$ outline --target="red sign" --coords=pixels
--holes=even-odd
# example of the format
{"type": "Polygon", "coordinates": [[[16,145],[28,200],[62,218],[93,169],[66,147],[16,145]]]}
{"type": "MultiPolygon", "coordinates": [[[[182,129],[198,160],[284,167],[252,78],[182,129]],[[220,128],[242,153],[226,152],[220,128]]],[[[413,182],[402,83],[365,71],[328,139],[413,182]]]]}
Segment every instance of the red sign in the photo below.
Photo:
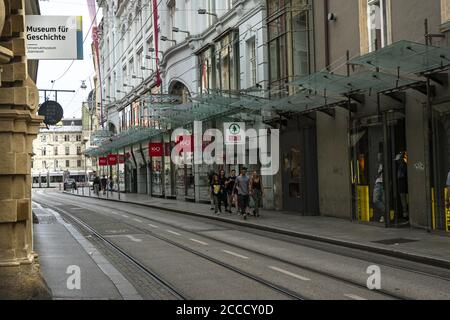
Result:
{"type": "Polygon", "coordinates": [[[108,164],[108,158],[106,157],[100,157],[99,160],[99,166],[107,166],[108,164]]]}
{"type": "Polygon", "coordinates": [[[118,155],[116,154],[110,154],[109,156],[108,154],[107,162],[108,160],[108,165],[112,166],[117,165],[118,159],[118,155]]]}
{"type": "Polygon", "coordinates": [[[176,153],[185,152],[193,152],[194,150],[194,136],[192,135],[185,135],[177,137],[176,142],[176,147],[175,145],[176,151],[176,153]]]}
{"type": "Polygon", "coordinates": [[[162,143],[150,143],[149,146],[149,156],[152,157],[160,157],[164,156],[164,144],[162,143]]]}

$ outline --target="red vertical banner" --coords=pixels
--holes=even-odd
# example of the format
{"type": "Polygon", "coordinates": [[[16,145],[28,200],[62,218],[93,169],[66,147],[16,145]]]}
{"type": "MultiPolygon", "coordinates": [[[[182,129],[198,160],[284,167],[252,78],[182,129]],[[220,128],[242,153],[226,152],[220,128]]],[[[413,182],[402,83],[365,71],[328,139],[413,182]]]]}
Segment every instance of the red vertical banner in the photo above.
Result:
{"type": "Polygon", "coordinates": [[[156,86],[160,86],[161,84],[161,80],[159,66],[159,36],[158,15],[158,2],[157,0],[153,0],[153,19],[154,33],[155,45],[156,65],[156,75],[157,79],[156,80],[156,86]]]}
{"type": "Polygon", "coordinates": [[[107,159],[108,165],[113,166],[117,165],[118,159],[118,155],[114,154],[109,154],[111,155],[108,155],[107,159]]]}
{"type": "Polygon", "coordinates": [[[99,157],[99,165],[100,167],[107,166],[108,164],[108,158],[106,157],[99,157]]]}

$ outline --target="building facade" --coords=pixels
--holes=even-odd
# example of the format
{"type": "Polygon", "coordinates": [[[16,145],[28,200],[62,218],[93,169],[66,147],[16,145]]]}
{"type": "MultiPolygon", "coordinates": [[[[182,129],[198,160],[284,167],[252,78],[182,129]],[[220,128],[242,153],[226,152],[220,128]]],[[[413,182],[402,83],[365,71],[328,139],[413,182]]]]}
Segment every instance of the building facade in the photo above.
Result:
{"type": "MultiPolygon", "coordinates": [[[[298,214],[333,216],[360,222],[400,227],[406,225],[430,229],[449,230],[450,216],[446,209],[445,179],[449,169],[448,142],[449,13],[450,0],[419,1],[361,0],[312,1],[305,0],[175,1],[159,2],[156,7],[152,1],[118,1],[104,5],[104,19],[101,24],[101,78],[109,131],[115,132],[114,138],[88,154],[94,157],[114,153],[124,154],[126,160],[119,167],[123,191],[199,202],[208,201],[207,173],[222,167],[228,171],[239,166],[208,166],[194,164],[191,158],[177,167],[170,161],[171,133],[180,125],[191,135],[194,121],[202,121],[204,132],[209,128],[222,128],[224,123],[239,122],[252,129],[280,129],[280,169],[276,175],[263,177],[267,196],[264,201],[265,208],[294,212],[298,214]],[[148,149],[159,144],[164,151],[156,156],[148,149]]],[[[261,164],[250,167],[259,171],[261,164]]]]}
{"type": "Polygon", "coordinates": [[[86,159],[83,152],[90,147],[89,140],[89,132],[84,129],[82,119],[65,119],[58,125],[49,127],[48,129],[44,127],[40,130],[37,138],[33,144],[32,174],[34,187],[54,187],[60,185],[64,182],[64,178],[70,178],[81,183],[87,181],[88,177],[93,174],[92,159],[86,159]]]}

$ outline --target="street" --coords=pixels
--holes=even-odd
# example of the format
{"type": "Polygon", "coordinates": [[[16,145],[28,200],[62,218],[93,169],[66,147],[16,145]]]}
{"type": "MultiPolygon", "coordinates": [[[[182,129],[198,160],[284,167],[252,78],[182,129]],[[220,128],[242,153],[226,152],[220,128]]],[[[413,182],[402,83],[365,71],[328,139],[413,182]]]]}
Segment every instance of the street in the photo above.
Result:
{"type": "MultiPolygon", "coordinates": [[[[129,283],[137,292],[136,298],[148,299],[243,300],[284,300],[288,299],[349,300],[432,299],[450,299],[450,270],[367,252],[250,228],[220,221],[154,209],[133,204],[110,202],[101,199],[81,198],[50,189],[33,191],[33,208],[55,212],[69,225],[73,226],[129,283]],[[373,266],[379,267],[381,289],[369,290],[367,286],[371,275],[366,272],[373,266]]],[[[40,260],[43,274],[46,279],[46,259],[52,259],[50,255],[46,256],[44,224],[36,224],[34,234],[36,250],[41,255],[40,260]]],[[[81,269],[81,288],[87,287],[90,269],[81,269]]],[[[57,265],[62,269],[56,271],[64,275],[69,264],[64,261],[57,265]]],[[[122,299],[123,295],[102,298],[122,299]]],[[[54,292],[62,289],[55,284],[54,292]]],[[[66,253],[66,258],[70,258],[70,253],[66,253]]]]}

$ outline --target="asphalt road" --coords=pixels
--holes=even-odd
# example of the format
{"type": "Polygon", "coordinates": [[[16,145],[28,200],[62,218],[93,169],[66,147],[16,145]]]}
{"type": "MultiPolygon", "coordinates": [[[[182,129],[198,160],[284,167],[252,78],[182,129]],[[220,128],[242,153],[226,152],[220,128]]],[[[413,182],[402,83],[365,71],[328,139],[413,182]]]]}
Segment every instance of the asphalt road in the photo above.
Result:
{"type": "MultiPolygon", "coordinates": [[[[109,202],[90,198],[80,198],[64,194],[54,190],[38,190],[33,193],[33,201],[57,211],[64,217],[69,215],[82,221],[141,264],[161,277],[187,299],[243,299],[248,300],[271,299],[292,299],[297,296],[306,299],[369,300],[386,299],[450,299],[450,271],[352,249],[290,237],[207,219],[162,211],[135,205],[109,202]],[[367,269],[371,266],[378,266],[381,272],[381,290],[368,290],[367,285],[368,276],[367,269]]],[[[134,281],[126,272],[124,276],[134,281]]]]}

